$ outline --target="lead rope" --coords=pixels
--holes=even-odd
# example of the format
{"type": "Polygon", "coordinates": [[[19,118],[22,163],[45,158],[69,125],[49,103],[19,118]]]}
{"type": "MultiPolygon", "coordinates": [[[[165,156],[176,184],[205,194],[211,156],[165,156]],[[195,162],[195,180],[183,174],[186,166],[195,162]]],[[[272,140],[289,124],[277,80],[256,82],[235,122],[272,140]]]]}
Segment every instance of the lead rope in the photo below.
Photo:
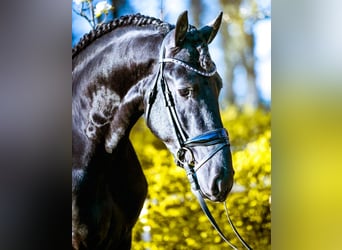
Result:
{"type": "Polygon", "coordinates": [[[211,214],[200,192],[200,188],[198,183],[197,180],[196,174],[193,169],[194,168],[190,167],[188,163],[183,164],[185,170],[191,186],[191,190],[198,200],[202,210],[209,220],[212,225],[219,234],[222,239],[233,249],[237,250],[237,247],[230,242],[225,236],[222,232],[215,220],[213,216],[211,214]]]}
{"type": "Polygon", "coordinates": [[[228,215],[228,210],[227,205],[225,200],[224,202],[224,206],[227,218],[228,218],[228,221],[234,232],[240,241],[245,247],[247,249],[252,249],[243,239],[238,232],[230,218],[229,213],[228,215]]]}
{"type": "MultiPolygon", "coordinates": [[[[191,186],[191,189],[193,193],[196,197],[204,213],[207,217],[210,222],[215,229],[223,240],[233,249],[236,250],[238,249],[235,245],[231,243],[223,233],[211,213],[207,205],[202,196],[199,185],[197,181],[197,177],[193,167],[190,167],[188,163],[185,163],[183,166],[186,172],[189,181],[191,186]]],[[[229,216],[228,211],[225,200],[224,204],[226,215],[228,219],[228,221],[234,232],[237,237],[246,249],[251,250],[253,250],[243,239],[238,232],[234,225],[229,216]]]]}

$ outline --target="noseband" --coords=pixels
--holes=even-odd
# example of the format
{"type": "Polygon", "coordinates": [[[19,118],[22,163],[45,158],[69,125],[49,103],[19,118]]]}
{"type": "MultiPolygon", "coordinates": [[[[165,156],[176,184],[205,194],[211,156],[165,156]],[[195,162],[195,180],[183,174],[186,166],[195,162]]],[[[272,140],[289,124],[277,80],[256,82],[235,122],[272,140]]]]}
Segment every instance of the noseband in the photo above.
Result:
{"type": "MultiPolygon", "coordinates": [[[[191,186],[192,191],[197,198],[202,209],[208,218],[212,225],[216,230],[224,241],[226,241],[233,249],[237,249],[223,234],[209,210],[203,198],[203,194],[201,191],[196,174],[199,169],[218,152],[224,148],[230,145],[227,131],[223,128],[215,129],[189,139],[182,127],[176,111],[173,97],[163,73],[164,69],[164,63],[171,63],[178,64],[189,70],[206,77],[210,77],[216,74],[216,65],[212,71],[208,72],[197,69],[178,59],[174,58],[165,58],[165,51],[164,40],[162,44],[159,59],[159,69],[156,76],[153,87],[149,95],[146,111],[146,122],[149,122],[149,115],[157,94],[157,89],[158,83],[160,83],[166,107],[167,107],[170,120],[176,133],[179,148],[176,155],[177,161],[177,165],[184,168],[191,186]],[[208,155],[208,156],[198,162],[196,162],[193,152],[193,148],[199,146],[215,146],[213,150],[208,155]],[[190,159],[185,156],[188,152],[190,155],[190,159]]],[[[240,240],[241,241],[246,244],[234,229],[234,231],[240,240]]],[[[251,249],[248,245],[247,249],[251,249]]]]}

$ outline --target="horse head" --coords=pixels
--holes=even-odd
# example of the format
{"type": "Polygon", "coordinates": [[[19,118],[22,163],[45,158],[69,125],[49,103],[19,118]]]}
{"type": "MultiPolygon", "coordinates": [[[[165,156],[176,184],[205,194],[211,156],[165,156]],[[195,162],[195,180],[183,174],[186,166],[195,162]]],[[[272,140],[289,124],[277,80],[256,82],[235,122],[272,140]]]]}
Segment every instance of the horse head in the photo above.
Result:
{"type": "Polygon", "coordinates": [[[200,190],[203,196],[213,201],[224,201],[232,187],[234,171],[232,165],[232,161],[227,132],[223,127],[219,111],[218,97],[222,85],[222,81],[210,56],[208,46],[216,36],[222,20],[222,13],[211,23],[199,29],[189,25],[186,11],[179,16],[175,28],[166,35],[160,48],[159,69],[153,81],[153,88],[146,94],[144,99],[147,124],[152,132],[163,141],[174,156],[180,166],[189,163],[196,173],[200,190]]]}

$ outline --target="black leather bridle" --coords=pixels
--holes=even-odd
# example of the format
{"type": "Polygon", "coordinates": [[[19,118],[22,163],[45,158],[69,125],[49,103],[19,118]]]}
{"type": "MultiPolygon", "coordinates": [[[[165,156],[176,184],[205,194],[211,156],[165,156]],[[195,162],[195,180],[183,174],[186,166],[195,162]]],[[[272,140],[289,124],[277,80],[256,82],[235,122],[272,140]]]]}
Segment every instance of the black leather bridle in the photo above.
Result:
{"type": "MultiPolygon", "coordinates": [[[[176,133],[179,148],[176,155],[177,161],[177,165],[184,168],[191,186],[192,191],[197,198],[203,211],[208,218],[212,225],[216,230],[224,241],[228,243],[233,249],[238,249],[224,235],[210,212],[203,197],[196,175],[197,170],[199,169],[218,152],[224,148],[230,146],[228,134],[225,128],[218,128],[189,139],[186,133],[182,128],[179,118],[178,118],[173,97],[163,73],[165,63],[174,63],[182,66],[189,70],[206,77],[210,77],[216,74],[216,66],[209,72],[199,70],[178,59],[172,58],[165,58],[165,51],[164,40],[161,47],[159,62],[159,69],[155,78],[153,88],[149,94],[146,112],[146,121],[149,122],[150,111],[156,97],[158,88],[158,83],[160,83],[166,107],[167,107],[170,120],[176,133]],[[215,146],[208,156],[196,163],[193,152],[193,148],[198,146],[215,146]],[[187,159],[186,154],[189,153],[191,157],[187,159]]],[[[229,222],[237,236],[245,247],[248,249],[252,249],[241,237],[236,230],[227,213],[229,222]]]]}

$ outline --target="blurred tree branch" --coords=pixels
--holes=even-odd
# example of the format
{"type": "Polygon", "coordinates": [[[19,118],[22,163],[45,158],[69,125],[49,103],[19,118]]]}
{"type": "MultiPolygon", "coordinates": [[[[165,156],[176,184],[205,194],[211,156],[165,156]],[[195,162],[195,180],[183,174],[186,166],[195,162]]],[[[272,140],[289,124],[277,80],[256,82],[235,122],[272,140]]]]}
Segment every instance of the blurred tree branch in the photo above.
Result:
{"type": "Polygon", "coordinates": [[[73,2],[76,7],[76,9],[73,5],[72,9],[76,14],[82,17],[87,20],[93,30],[95,30],[97,25],[99,25],[105,22],[110,11],[111,11],[115,8],[114,7],[106,1],[100,1],[96,3],[95,8],[94,5],[94,1],[92,0],[73,0],[73,2]],[[100,20],[101,17],[101,22],[100,20]]]}
{"type": "Polygon", "coordinates": [[[224,15],[221,31],[222,37],[222,44],[224,52],[224,59],[226,67],[225,75],[225,79],[227,79],[227,88],[224,97],[228,104],[238,104],[233,89],[233,84],[237,67],[242,66],[245,71],[246,87],[246,93],[243,102],[243,106],[248,106],[256,109],[261,103],[261,99],[258,92],[256,84],[255,61],[254,51],[255,47],[255,39],[253,31],[253,27],[257,21],[271,16],[266,10],[261,10],[256,0],[243,1],[241,0],[232,0],[230,1],[220,0],[220,4],[223,11],[224,15]]]}

